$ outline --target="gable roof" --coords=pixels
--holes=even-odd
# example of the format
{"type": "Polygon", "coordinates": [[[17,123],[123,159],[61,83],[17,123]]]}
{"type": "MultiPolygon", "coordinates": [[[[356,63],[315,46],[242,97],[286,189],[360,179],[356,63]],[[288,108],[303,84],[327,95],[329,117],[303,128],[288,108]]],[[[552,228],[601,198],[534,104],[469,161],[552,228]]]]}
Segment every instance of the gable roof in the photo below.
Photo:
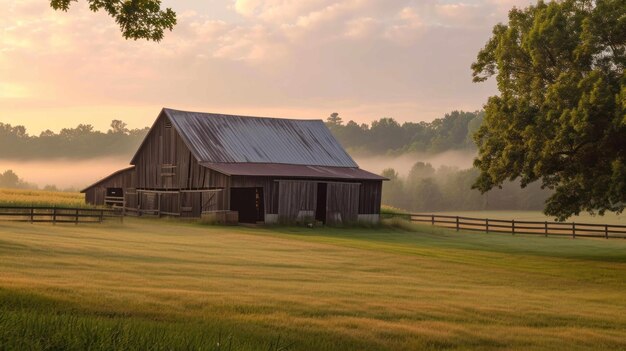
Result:
{"type": "Polygon", "coordinates": [[[135,169],[135,166],[130,166],[117,171],[103,178],[92,184],[80,191],[80,193],[84,193],[91,188],[101,184],[102,183],[111,179],[112,178],[128,171],[131,171],[135,169]]]}
{"type": "Polygon", "coordinates": [[[359,167],[341,146],[321,120],[304,120],[241,116],[181,111],[164,108],[163,112],[169,119],[193,154],[200,163],[255,163],[342,167],[359,167]]]}

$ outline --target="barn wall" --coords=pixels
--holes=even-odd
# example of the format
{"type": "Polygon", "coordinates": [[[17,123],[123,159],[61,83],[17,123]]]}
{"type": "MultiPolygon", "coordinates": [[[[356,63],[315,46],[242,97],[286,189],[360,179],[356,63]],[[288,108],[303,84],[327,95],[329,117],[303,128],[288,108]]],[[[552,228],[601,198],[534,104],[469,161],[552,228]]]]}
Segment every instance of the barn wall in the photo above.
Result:
{"type": "Polygon", "coordinates": [[[271,218],[272,223],[276,219],[281,222],[294,222],[302,211],[315,211],[317,199],[317,183],[328,183],[327,210],[327,219],[332,222],[331,218],[341,218],[343,222],[355,222],[364,218],[368,221],[377,221],[380,211],[381,201],[382,181],[347,182],[327,180],[312,180],[280,179],[269,177],[258,177],[232,176],[230,186],[235,187],[263,187],[266,218],[271,218]]]}
{"type": "Polygon", "coordinates": [[[314,216],[315,215],[317,192],[317,182],[313,181],[303,181],[279,180],[278,209],[278,220],[284,223],[295,222],[298,218],[299,214],[306,214],[306,216],[314,216]]]}
{"type": "Polygon", "coordinates": [[[326,208],[327,212],[326,216],[328,224],[354,223],[358,220],[360,184],[358,183],[337,183],[329,182],[327,188],[327,204],[326,208]]]}
{"type": "Polygon", "coordinates": [[[197,161],[176,130],[163,113],[157,120],[138,152],[135,161],[138,177],[138,188],[145,189],[189,189],[216,188],[227,187],[229,177],[199,165],[197,161]]]}
{"type": "Polygon", "coordinates": [[[96,184],[85,190],[85,195],[86,203],[93,205],[104,205],[104,202],[107,188],[122,188],[126,194],[127,189],[136,187],[136,173],[134,169],[129,169],[117,174],[112,175],[96,184]]]}
{"type": "Polygon", "coordinates": [[[358,214],[380,214],[381,205],[382,197],[382,181],[362,181],[359,191],[359,207],[358,214]]]}

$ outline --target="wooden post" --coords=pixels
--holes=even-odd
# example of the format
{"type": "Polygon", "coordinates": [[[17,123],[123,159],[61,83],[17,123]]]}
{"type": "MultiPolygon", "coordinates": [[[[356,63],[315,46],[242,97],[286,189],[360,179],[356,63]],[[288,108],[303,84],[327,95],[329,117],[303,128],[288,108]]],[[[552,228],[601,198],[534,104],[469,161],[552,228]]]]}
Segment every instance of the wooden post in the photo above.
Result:
{"type": "Polygon", "coordinates": [[[54,226],[56,224],[56,220],[57,214],[56,207],[54,207],[53,210],[53,222],[54,226]]]}
{"type": "Polygon", "coordinates": [[[161,215],[161,193],[158,193],[158,216],[160,219],[161,215]]]}
{"type": "Polygon", "coordinates": [[[456,216],[456,231],[458,232],[460,228],[459,220],[459,216],[456,216]]]}
{"type": "Polygon", "coordinates": [[[515,235],[515,220],[513,219],[511,223],[512,223],[512,228],[511,226],[512,231],[512,235],[515,235]]]}
{"type": "Polygon", "coordinates": [[[544,231],[545,237],[548,237],[548,223],[549,222],[545,221],[545,227],[544,231]]]}
{"type": "Polygon", "coordinates": [[[102,223],[103,221],[104,215],[104,211],[102,208],[100,211],[99,223],[102,223]]]}
{"type": "Polygon", "coordinates": [[[75,225],[78,225],[79,221],[79,211],[77,208],[75,211],[75,225]]]}
{"type": "Polygon", "coordinates": [[[121,219],[121,223],[125,222],[124,221],[124,218],[126,214],[126,205],[127,207],[126,198],[126,192],[124,192],[123,195],[123,203],[121,219]]]}
{"type": "Polygon", "coordinates": [[[486,219],[485,220],[486,233],[489,233],[489,219],[488,218],[486,219]]]}
{"type": "Polygon", "coordinates": [[[32,224],[34,221],[34,209],[32,206],[30,209],[30,223],[32,224]]]}
{"type": "Polygon", "coordinates": [[[576,227],[575,222],[572,222],[572,238],[574,238],[575,240],[576,236],[576,227]]]}
{"type": "Polygon", "coordinates": [[[608,239],[609,238],[608,233],[608,225],[605,225],[605,239],[608,239]]]}
{"type": "Polygon", "coordinates": [[[435,226],[433,225],[435,225],[435,218],[434,214],[432,215],[431,216],[431,225],[435,226]]]}

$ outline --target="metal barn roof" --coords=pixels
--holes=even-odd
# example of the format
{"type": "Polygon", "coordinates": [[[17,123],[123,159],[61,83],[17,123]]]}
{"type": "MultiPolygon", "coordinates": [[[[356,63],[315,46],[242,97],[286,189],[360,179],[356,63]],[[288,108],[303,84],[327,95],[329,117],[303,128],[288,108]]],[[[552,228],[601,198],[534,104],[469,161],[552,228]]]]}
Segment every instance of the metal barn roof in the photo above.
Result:
{"type": "Polygon", "coordinates": [[[252,117],[180,111],[166,108],[162,110],[168,117],[199,162],[204,163],[259,163],[358,168],[357,164],[347,153],[330,132],[321,120],[304,120],[252,117]]]}
{"type": "Polygon", "coordinates": [[[303,178],[312,179],[333,179],[356,180],[386,180],[388,179],[358,168],[348,167],[335,167],[321,166],[299,165],[277,164],[249,163],[199,163],[203,166],[229,176],[252,176],[275,177],[303,178]]]}

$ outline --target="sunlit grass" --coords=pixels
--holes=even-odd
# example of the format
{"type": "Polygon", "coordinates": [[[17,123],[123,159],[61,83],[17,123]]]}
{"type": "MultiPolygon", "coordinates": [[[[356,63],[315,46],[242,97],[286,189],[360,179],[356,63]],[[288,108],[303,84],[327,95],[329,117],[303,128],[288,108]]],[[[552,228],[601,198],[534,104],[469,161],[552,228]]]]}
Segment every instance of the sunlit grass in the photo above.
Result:
{"type": "Polygon", "coordinates": [[[626,241],[529,237],[456,232],[438,228],[410,226],[419,232],[390,228],[365,229],[212,227],[193,224],[129,218],[123,225],[116,223],[88,226],[0,223],[0,344],[15,349],[147,349],[186,349],[229,350],[223,340],[232,340],[232,350],[267,350],[277,343],[292,350],[437,350],[446,349],[505,350],[626,349],[626,241]]]}
{"type": "Polygon", "coordinates": [[[37,190],[2,189],[1,189],[0,190],[0,206],[46,206],[69,207],[88,207],[85,203],[84,194],[69,192],[61,192],[37,190]]]}

